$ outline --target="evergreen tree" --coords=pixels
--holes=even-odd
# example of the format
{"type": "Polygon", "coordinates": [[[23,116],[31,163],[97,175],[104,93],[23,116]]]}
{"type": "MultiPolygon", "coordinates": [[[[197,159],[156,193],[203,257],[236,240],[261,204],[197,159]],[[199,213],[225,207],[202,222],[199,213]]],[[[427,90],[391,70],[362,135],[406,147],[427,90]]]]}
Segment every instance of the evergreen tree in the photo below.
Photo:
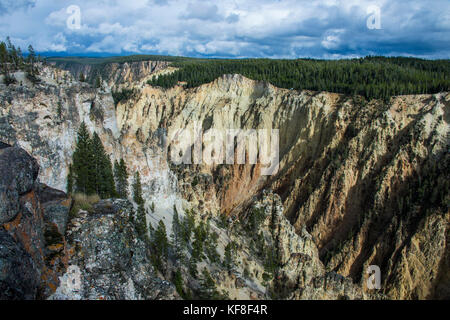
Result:
{"type": "Polygon", "coordinates": [[[93,170],[94,174],[93,179],[95,182],[95,190],[98,195],[102,198],[114,197],[116,194],[111,162],[109,157],[106,153],[103,145],[97,133],[94,132],[91,144],[92,148],[92,161],[93,170]]]}
{"type": "Polygon", "coordinates": [[[59,120],[62,120],[62,104],[60,100],[57,105],[57,116],[59,120]]]}
{"type": "Polygon", "coordinates": [[[27,59],[29,64],[29,71],[28,73],[32,76],[36,75],[35,74],[35,69],[34,64],[36,60],[36,55],[33,47],[31,46],[33,45],[29,45],[28,50],[29,54],[27,59]]]}
{"type": "Polygon", "coordinates": [[[217,290],[216,285],[208,270],[205,267],[202,272],[202,276],[200,280],[200,284],[201,284],[198,294],[199,298],[204,300],[217,299],[220,294],[217,290]]]}
{"type": "Polygon", "coordinates": [[[187,211],[186,212],[186,217],[182,220],[181,227],[181,232],[182,236],[183,244],[186,245],[191,241],[191,235],[195,227],[195,221],[193,216],[191,212],[187,211]]]}
{"type": "Polygon", "coordinates": [[[95,86],[96,88],[100,88],[102,86],[101,84],[101,80],[100,76],[97,76],[95,86]]]}
{"type": "Polygon", "coordinates": [[[79,76],[79,81],[81,82],[85,82],[86,80],[86,79],[83,73],[81,72],[79,76]]]}
{"type": "Polygon", "coordinates": [[[69,195],[72,194],[73,190],[74,182],[73,170],[72,165],[71,163],[69,166],[69,171],[67,179],[67,192],[69,195]]]}
{"type": "Polygon", "coordinates": [[[146,211],[144,206],[145,202],[142,196],[142,189],[139,172],[136,172],[134,181],[133,186],[133,200],[137,203],[138,207],[135,224],[138,233],[140,237],[147,240],[147,236],[148,232],[146,216],[146,211]]]}
{"type": "Polygon", "coordinates": [[[234,265],[233,256],[233,248],[232,243],[228,243],[226,247],[225,246],[224,257],[224,267],[229,271],[231,271],[234,265]]]}
{"type": "Polygon", "coordinates": [[[193,249],[192,254],[192,259],[193,257],[196,261],[200,261],[204,258],[204,254],[203,250],[208,234],[205,223],[201,222],[194,230],[194,241],[192,245],[193,249]]]}
{"type": "Polygon", "coordinates": [[[113,198],[117,197],[117,193],[115,187],[113,171],[112,163],[110,157],[107,155],[104,160],[105,163],[104,168],[104,178],[106,182],[106,189],[105,187],[106,193],[110,195],[108,196],[113,198]]]}
{"type": "Polygon", "coordinates": [[[78,131],[76,148],[73,154],[73,170],[75,181],[76,191],[89,195],[96,193],[96,182],[93,178],[95,175],[95,170],[92,164],[93,164],[94,160],[92,154],[92,148],[90,136],[86,124],[82,122],[78,131]]]}
{"type": "Polygon", "coordinates": [[[144,200],[142,196],[142,187],[141,183],[140,176],[139,172],[136,172],[135,174],[133,186],[133,199],[138,205],[143,204],[144,204],[144,200]]]}
{"type": "Polygon", "coordinates": [[[126,165],[124,160],[122,158],[119,163],[116,159],[114,169],[114,175],[118,197],[124,199],[128,198],[128,174],[126,165]]]}
{"type": "Polygon", "coordinates": [[[184,258],[183,254],[182,233],[181,224],[176,206],[174,204],[174,213],[172,223],[172,233],[171,237],[172,241],[172,245],[174,252],[175,258],[178,262],[182,262],[183,258],[184,258]]]}
{"type": "Polygon", "coordinates": [[[176,289],[179,295],[184,299],[186,298],[186,294],[183,288],[183,280],[181,272],[178,268],[174,275],[174,279],[173,281],[176,289]]]}
{"type": "Polygon", "coordinates": [[[153,262],[156,268],[162,272],[164,272],[164,261],[167,261],[168,257],[169,243],[167,236],[166,228],[164,222],[160,219],[157,229],[153,233],[153,244],[152,249],[153,255],[152,253],[153,262]]]}

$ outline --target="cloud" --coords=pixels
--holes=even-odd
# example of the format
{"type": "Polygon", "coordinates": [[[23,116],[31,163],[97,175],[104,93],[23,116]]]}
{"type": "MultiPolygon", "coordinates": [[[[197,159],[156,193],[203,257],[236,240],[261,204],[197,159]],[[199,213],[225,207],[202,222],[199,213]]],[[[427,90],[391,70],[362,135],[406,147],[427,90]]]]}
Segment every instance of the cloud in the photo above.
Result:
{"type": "Polygon", "coordinates": [[[257,57],[290,58],[304,57],[327,58],[356,57],[370,55],[401,55],[434,58],[449,58],[450,46],[450,3],[446,0],[435,0],[431,6],[426,0],[325,0],[321,1],[301,0],[220,0],[207,2],[200,0],[130,0],[126,1],[108,0],[93,1],[83,0],[38,0],[0,0],[0,37],[4,38],[9,35],[14,42],[24,48],[31,42],[38,52],[95,53],[141,53],[217,57],[257,57]],[[81,13],[81,27],[75,30],[68,28],[66,23],[69,16],[66,9],[71,5],[79,5],[81,13]],[[367,24],[367,8],[374,4],[380,8],[381,29],[368,29],[367,24]]]}
{"type": "Polygon", "coordinates": [[[23,10],[28,8],[34,6],[35,2],[35,0],[0,0],[0,15],[1,15],[19,10],[23,10]]]}

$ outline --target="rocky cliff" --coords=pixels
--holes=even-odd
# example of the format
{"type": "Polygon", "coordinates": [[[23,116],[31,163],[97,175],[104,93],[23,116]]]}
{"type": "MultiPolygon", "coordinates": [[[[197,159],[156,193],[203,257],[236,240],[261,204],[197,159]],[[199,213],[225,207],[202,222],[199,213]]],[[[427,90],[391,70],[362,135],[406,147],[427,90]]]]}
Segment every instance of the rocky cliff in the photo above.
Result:
{"type": "Polygon", "coordinates": [[[131,218],[134,213],[132,205],[128,200],[104,201],[95,204],[89,213],[81,210],[74,212],[75,216],[69,214],[73,201],[63,192],[39,183],[37,179],[39,170],[38,162],[22,149],[3,144],[0,154],[0,300],[65,299],[170,299],[179,297],[170,283],[157,277],[149,260],[149,248],[138,235],[131,218]]]}
{"type": "MultiPolygon", "coordinates": [[[[150,74],[137,75],[128,65],[109,72],[110,85],[125,81],[125,86],[137,88],[137,95],[114,106],[109,87],[97,89],[79,83],[62,71],[45,66],[41,85],[14,85],[0,89],[0,140],[21,146],[36,158],[41,167],[40,181],[64,191],[68,165],[74,148],[76,129],[85,120],[89,129],[98,133],[113,160],[123,157],[131,170],[141,172],[148,209],[153,202],[156,208],[147,218],[154,227],[162,219],[170,231],[174,204],[181,211],[196,211],[196,222],[209,220],[218,237],[220,255],[228,242],[234,241],[242,244],[237,252],[236,267],[232,273],[224,273],[222,266],[204,262],[216,277],[218,288],[228,291],[230,298],[367,298],[420,299],[449,297],[449,250],[447,246],[449,225],[449,125],[450,97],[449,93],[393,97],[389,103],[323,92],[298,91],[281,89],[237,75],[226,75],[211,83],[192,89],[177,87],[167,90],[146,85],[142,80],[150,74]],[[165,135],[170,149],[173,134],[180,129],[193,129],[195,122],[203,129],[279,129],[279,171],[274,176],[260,176],[261,165],[172,165],[163,147],[165,135]],[[381,270],[382,287],[375,293],[366,287],[366,270],[369,265],[378,265],[381,270]],[[252,248],[255,241],[274,250],[276,265],[271,272],[267,273],[266,259],[252,248]],[[246,232],[254,212],[265,212],[258,239],[246,232]],[[229,226],[221,229],[219,219],[224,214],[234,222],[229,226]]],[[[143,285],[127,275],[115,293],[107,292],[102,278],[108,264],[106,260],[86,271],[98,290],[83,293],[83,298],[107,295],[126,297],[126,282],[135,289],[143,285]]],[[[79,219],[87,226],[77,230],[75,218],[74,239],[110,224],[122,207],[121,203],[111,202],[112,210],[99,221],[82,214],[79,219]]],[[[80,265],[90,265],[87,259],[77,255],[83,248],[77,248],[71,259],[80,265]]],[[[105,247],[117,242],[99,232],[99,240],[105,247]]],[[[188,287],[195,289],[199,283],[184,270],[188,287]]],[[[148,292],[140,291],[139,297],[156,297],[148,292]]],[[[147,258],[139,256],[133,266],[138,265],[147,258]]]]}
{"type": "Polygon", "coordinates": [[[335,271],[364,286],[364,273],[369,265],[377,265],[381,267],[384,291],[389,297],[401,299],[448,297],[448,280],[449,252],[448,248],[449,194],[449,93],[393,97],[389,103],[322,92],[296,91],[276,88],[266,83],[253,81],[237,75],[228,75],[202,87],[186,90],[181,87],[165,90],[149,87],[143,88],[139,97],[117,106],[118,127],[123,131],[134,133],[144,142],[151,137],[150,133],[162,127],[166,128],[169,137],[180,128],[193,128],[195,121],[203,128],[232,129],[276,128],[280,130],[280,171],[273,177],[260,176],[259,165],[233,165],[174,167],[184,197],[197,205],[200,210],[238,215],[242,214],[250,201],[264,188],[271,189],[281,196],[285,215],[299,232],[304,228],[310,232],[328,271],[335,271]]]}
{"type": "Polygon", "coordinates": [[[169,65],[169,63],[164,61],[139,61],[133,62],[113,63],[91,64],[76,63],[70,62],[59,61],[51,63],[60,68],[69,71],[77,80],[82,72],[85,77],[87,82],[94,84],[98,76],[111,87],[136,82],[144,82],[150,79],[150,75],[159,71],[166,69],[169,65]]]}

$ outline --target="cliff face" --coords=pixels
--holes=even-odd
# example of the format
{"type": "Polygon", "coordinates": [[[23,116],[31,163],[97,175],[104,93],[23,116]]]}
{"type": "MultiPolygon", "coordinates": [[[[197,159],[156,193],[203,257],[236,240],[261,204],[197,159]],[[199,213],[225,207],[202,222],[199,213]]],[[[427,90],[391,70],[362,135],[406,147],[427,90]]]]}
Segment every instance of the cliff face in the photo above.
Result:
{"type": "Polygon", "coordinates": [[[67,70],[78,80],[81,73],[86,77],[87,82],[94,83],[98,75],[106,82],[109,87],[138,82],[149,80],[151,74],[162,70],[168,67],[170,63],[163,61],[143,61],[135,62],[113,63],[108,63],[97,65],[95,64],[91,65],[79,63],[58,62],[53,63],[56,67],[67,70]]]}
{"type": "Polygon", "coordinates": [[[249,298],[286,297],[295,298],[377,298],[366,286],[366,270],[369,265],[377,265],[381,268],[382,293],[393,299],[449,298],[449,250],[447,246],[449,235],[449,143],[450,93],[394,97],[388,104],[324,92],[297,91],[281,89],[236,75],[226,75],[209,84],[192,89],[176,88],[165,90],[143,85],[143,80],[150,74],[122,65],[112,69],[105,78],[110,85],[121,84],[138,89],[138,94],[114,107],[109,88],[97,90],[76,81],[61,71],[46,67],[44,83],[39,86],[11,86],[0,91],[0,139],[11,144],[16,143],[36,157],[41,167],[40,181],[63,191],[79,124],[84,120],[91,131],[97,131],[113,160],[123,157],[131,172],[140,171],[148,208],[153,201],[156,208],[147,218],[154,227],[161,218],[170,230],[173,207],[198,211],[197,221],[225,214],[233,221],[247,223],[256,207],[263,208],[267,218],[260,228],[265,245],[276,248],[278,268],[273,279],[263,279],[264,261],[251,248],[252,236],[246,235],[238,223],[219,233],[220,248],[232,240],[242,243],[235,272],[225,275],[218,266],[210,268],[218,274],[218,286],[229,291],[231,297],[249,298]],[[279,129],[279,171],[274,176],[260,176],[260,165],[174,165],[167,161],[167,155],[162,147],[165,136],[169,137],[168,146],[173,146],[172,135],[180,129],[193,129],[195,123],[205,130],[210,128],[223,129],[279,129]],[[252,276],[247,280],[243,275],[248,268],[252,276]]]}
{"type": "Polygon", "coordinates": [[[280,130],[280,170],[275,176],[265,177],[259,175],[260,165],[208,166],[174,166],[183,195],[202,210],[240,215],[254,196],[263,188],[269,188],[281,196],[285,214],[299,232],[304,226],[313,237],[327,270],[337,272],[365,285],[363,274],[369,265],[379,265],[382,271],[382,286],[389,297],[402,299],[448,297],[448,278],[449,164],[449,94],[423,95],[394,97],[388,104],[328,93],[300,92],[280,89],[236,75],[223,77],[211,83],[188,91],[180,87],[167,90],[145,87],[138,98],[118,106],[117,111],[118,126],[124,131],[139,134],[145,142],[157,128],[165,127],[169,137],[180,128],[193,128],[195,121],[204,129],[213,128],[219,129],[238,128],[246,129],[273,128],[280,130]]]}
{"type": "Polygon", "coordinates": [[[80,210],[69,217],[72,201],[65,193],[38,183],[37,179],[39,170],[37,162],[21,148],[5,146],[0,152],[0,300],[67,299],[173,299],[178,297],[172,284],[157,277],[151,266],[148,245],[137,234],[136,228],[132,222],[134,213],[132,204],[126,200],[103,201],[96,203],[90,212],[80,210]]]}

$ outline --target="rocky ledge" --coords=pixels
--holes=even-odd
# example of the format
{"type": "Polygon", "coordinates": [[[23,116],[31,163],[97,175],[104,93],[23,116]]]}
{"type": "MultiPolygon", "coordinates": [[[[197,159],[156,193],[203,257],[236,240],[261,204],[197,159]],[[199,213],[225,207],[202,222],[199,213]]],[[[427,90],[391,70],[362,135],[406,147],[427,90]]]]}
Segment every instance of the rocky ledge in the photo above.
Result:
{"type": "Polygon", "coordinates": [[[91,211],[72,211],[72,199],[63,192],[49,187],[38,182],[39,167],[35,159],[22,149],[0,142],[0,300],[63,299],[173,299],[178,297],[172,284],[158,277],[153,270],[150,262],[148,246],[144,239],[139,239],[133,223],[133,206],[128,200],[103,200],[93,206],[91,211]]]}

